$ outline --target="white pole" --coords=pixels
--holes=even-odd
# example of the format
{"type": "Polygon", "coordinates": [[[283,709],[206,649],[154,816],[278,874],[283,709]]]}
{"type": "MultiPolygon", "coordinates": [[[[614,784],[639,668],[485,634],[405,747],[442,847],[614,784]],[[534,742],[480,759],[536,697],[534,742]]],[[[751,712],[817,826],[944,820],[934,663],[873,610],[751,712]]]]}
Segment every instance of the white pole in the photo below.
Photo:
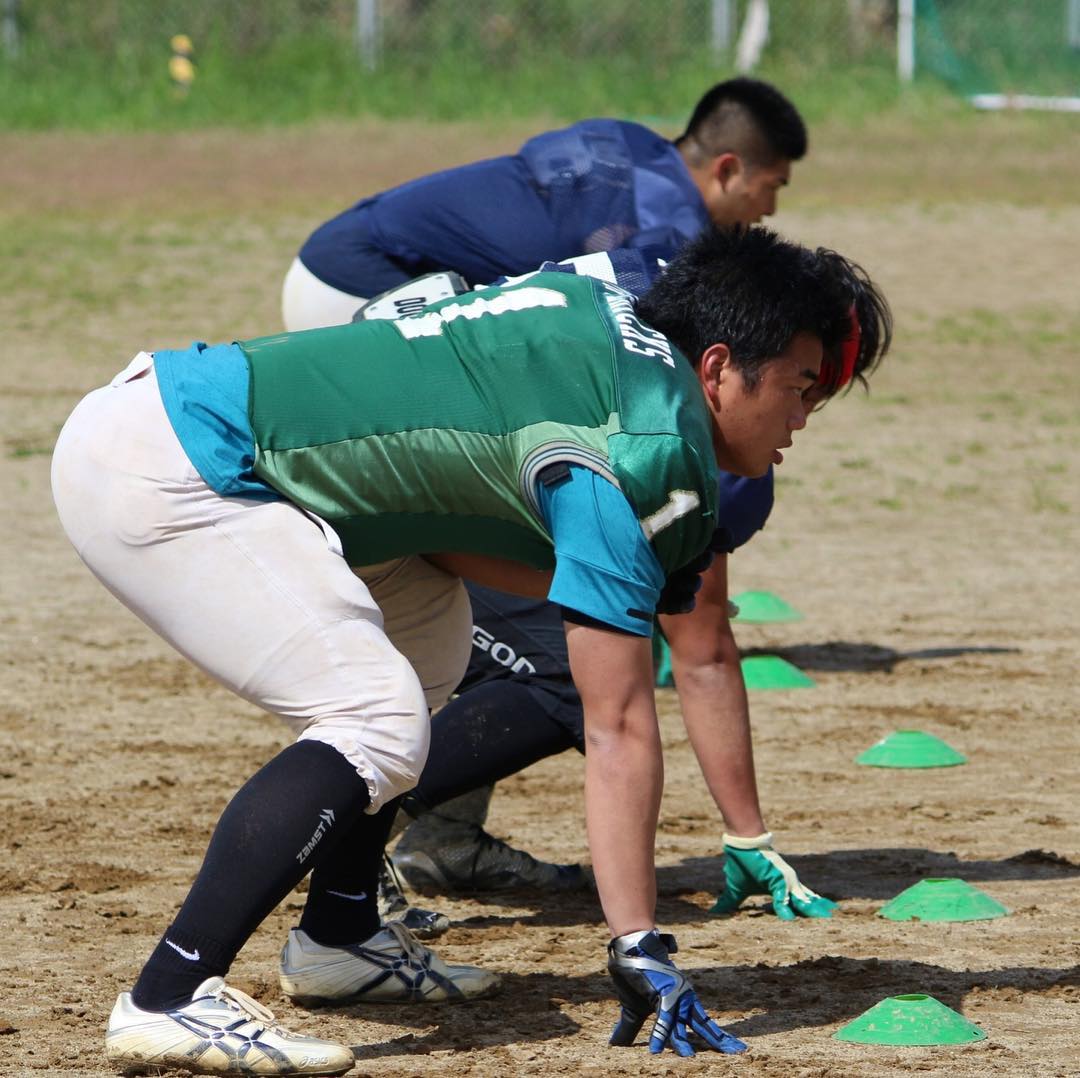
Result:
{"type": "Polygon", "coordinates": [[[898,76],[902,82],[911,82],[914,76],[915,62],[915,0],[899,0],[898,9],[897,42],[897,62],[898,76]]]}
{"type": "Polygon", "coordinates": [[[1070,48],[1080,49],[1080,0],[1066,0],[1066,39],[1070,48]]]}
{"type": "Polygon", "coordinates": [[[13,59],[19,53],[19,41],[17,15],[18,7],[18,0],[4,0],[2,35],[5,53],[13,59]]]}
{"type": "Polygon", "coordinates": [[[735,68],[741,73],[748,73],[756,67],[769,37],[770,10],[768,0],[749,0],[736,48],[735,68]]]}
{"type": "Polygon", "coordinates": [[[356,0],[356,36],[358,52],[365,67],[371,72],[378,68],[379,53],[378,27],[379,0],[356,0]]]}
{"type": "Polygon", "coordinates": [[[726,56],[730,49],[734,35],[735,0],[712,0],[711,9],[711,37],[712,51],[715,59],[720,60],[726,56]]]}

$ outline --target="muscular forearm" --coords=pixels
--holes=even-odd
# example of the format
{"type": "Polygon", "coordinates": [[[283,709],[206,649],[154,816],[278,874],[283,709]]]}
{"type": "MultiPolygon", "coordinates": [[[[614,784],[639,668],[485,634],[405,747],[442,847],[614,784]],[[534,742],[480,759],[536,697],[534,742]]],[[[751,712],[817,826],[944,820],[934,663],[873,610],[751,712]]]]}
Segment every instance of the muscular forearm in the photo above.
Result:
{"type": "Polygon", "coordinates": [[[571,667],[583,703],[586,747],[586,823],[594,871],[603,909],[613,937],[654,927],[656,891],[654,859],[655,834],[663,780],[662,751],[656,715],[649,639],[588,626],[567,624],[567,644],[571,667]]]}
{"type": "Polygon", "coordinates": [[[613,725],[606,723],[590,731],[590,716],[586,710],[586,769],[585,796],[587,831],[593,867],[603,910],[613,936],[654,927],[656,895],[654,846],[663,779],[661,747],[655,719],[644,723],[613,725]]]}
{"type": "Polygon", "coordinates": [[[672,663],[686,728],[709,789],[724,819],[726,828],[732,835],[758,835],[766,830],[758,796],[746,691],[733,641],[730,653],[717,655],[716,661],[701,663],[685,662],[673,648],[672,663]]]}
{"type": "Polygon", "coordinates": [[[747,696],[740,666],[740,657],[728,617],[727,557],[720,555],[703,577],[697,604],[690,614],[660,618],[671,649],[672,666],[687,731],[707,784],[731,834],[750,836],[766,831],[758,799],[747,696]]]}

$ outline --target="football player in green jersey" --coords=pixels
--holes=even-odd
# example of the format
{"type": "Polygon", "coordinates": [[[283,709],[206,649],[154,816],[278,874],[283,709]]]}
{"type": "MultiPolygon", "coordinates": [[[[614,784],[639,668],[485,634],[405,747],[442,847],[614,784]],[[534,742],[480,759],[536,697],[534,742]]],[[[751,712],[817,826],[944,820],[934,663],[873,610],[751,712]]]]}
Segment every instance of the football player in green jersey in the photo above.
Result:
{"type": "Polygon", "coordinates": [[[745,1047],[710,1021],[674,962],[675,940],[656,931],[653,851],[662,779],[650,643],[655,612],[685,608],[717,521],[717,468],[752,477],[777,464],[814,405],[840,383],[852,326],[853,266],[831,252],[809,251],[763,230],[709,233],[689,246],[636,308],[629,294],[600,281],[551,274],[441,302],[413,317],[140,356],[77,406],[57,441],[52,486],[62,524],[83,559],[108,588],[173,646],[247,700],[283,717],[299,736],[240,787],[217,824],[195,883],[129,993],[121,993],[108,1024],[107,1053],[117,1064],[189,1067],[212,1073],[345,1073],[354,1059],[345,1046],[284,1033],[265,1010],[223,980],[236,953],[270,911],[310,872],[306,906],[281,955],[280,984],[294,1000],[459,999],[490,993],[497,978],[474,967],[446,965],[398,925],[380,928],[373,893],[396,798],[415,784],[428,748],[428,710],[457,685],[468,655],[470,617],[460,575],[549,597],[563,609],[570,662],[585,711],[587,828],[599,892],[611,935],[609,964],[623,1012],[612,1043],[630,1043],[648,1016],[657,1015],[649,1047],[691,1053],[689,1030],[725,1053],[745,1047]]]}

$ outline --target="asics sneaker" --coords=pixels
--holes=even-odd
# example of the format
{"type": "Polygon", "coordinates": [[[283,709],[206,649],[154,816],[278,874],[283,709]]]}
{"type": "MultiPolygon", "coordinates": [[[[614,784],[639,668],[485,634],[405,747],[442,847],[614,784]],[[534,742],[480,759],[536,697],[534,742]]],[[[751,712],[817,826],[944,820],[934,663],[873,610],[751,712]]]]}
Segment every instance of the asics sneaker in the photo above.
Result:
{"type": "Polygon", "coordinates": [[[451,925],[449,917],[439,912],[411,906],[404,892],[404,884],[388,856],[384,855],[378,882],[378,910],[382,923],[401,922],[417,939],[430,940],[443,935],[451,925]]]}
{"type": "Polygon", "coordinates": [[[453,891],[476,892],[529,889],[548,891],[578,890],[589,886],[589,878],[581,865],[547,863],[494,837],[478,825],[439,817],[429,813],[416,821],[404,832],[392,855],[392,863],[409,886],[421,891],[453,891]]]}
{"type": "Polygon", "coordinates": [[[227,985],[221,977],[212,977],[203,982],[195,991],[189,1004],[161,1013],[142,1010],[134,1004],[130,993],[122,993],[113,1008],[106,1032],[106,1055],[111,1064],[123,1066],[125,1073],[157,1073],[163,1068],[181,1068],[198,1073],[239,1075],[341,1075],[352,1068],[356,1060],[350,1047],[308,1036],[290,1033],[276,1024],[272,1013],[246,994],[227,985]]]}
{"type": "Polygon", "coordinates": [[[338,947],[319,945],[300,929],[292,929],[281,956],[280,983],[284,994],[303,1005],[351,1002],[444,1002],[486,997],[499,987],[498,975],[472,966],[446,964],[432,951],[420,944],[401,923],[390,922],[363,943],[338,947]]]}

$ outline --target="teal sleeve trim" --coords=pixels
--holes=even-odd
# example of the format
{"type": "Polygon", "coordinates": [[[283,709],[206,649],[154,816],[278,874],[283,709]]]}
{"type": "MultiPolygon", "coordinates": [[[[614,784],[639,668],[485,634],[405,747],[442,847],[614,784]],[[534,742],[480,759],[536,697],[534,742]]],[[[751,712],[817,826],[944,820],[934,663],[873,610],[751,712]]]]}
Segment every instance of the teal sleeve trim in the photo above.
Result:
{"type": "Polygon", "coordinates": [[[664,572],[624,494],[609,481],[582,465],[569,465],[567,477],[552,483],[537,483],[537,499],[555,546],[556,568],[548,597],[551,601],[623,631],[647,637],[652,635],[653,615],[664,581],[664,572]]]}
{"type": "Polygon", "coordinates": [[[208,346],[202,342],[195,342],[187,350],[154,352],[154,367],[165,411],[185,452],[201,476],[214,491],[225,496],[240,496],[263,500],[273,500],[282,497],[253,473],[254,439],[248,417],[249,371],[246,358],[237,344],[208,346]]]}

